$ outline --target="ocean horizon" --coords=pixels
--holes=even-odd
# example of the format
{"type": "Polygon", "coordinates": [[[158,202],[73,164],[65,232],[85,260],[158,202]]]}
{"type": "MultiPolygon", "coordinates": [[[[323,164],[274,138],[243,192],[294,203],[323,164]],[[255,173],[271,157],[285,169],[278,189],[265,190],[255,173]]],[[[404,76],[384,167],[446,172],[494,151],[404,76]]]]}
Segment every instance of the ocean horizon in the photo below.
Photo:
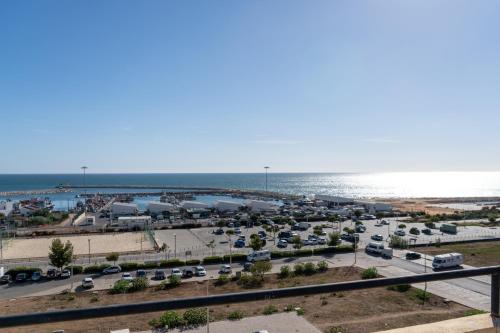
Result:
{"type": "MultiPolygon", "coordinates": [[[[277,192],[305,195],[320,194],[328,194],[362,198],[410,198],[433,197],[485,197],[500,196],[500,172],[392,172],[370,173],[339,172],[335,173],[268,173],[268,190],[277,192]]],[[[167,190],[171,187],[205,187],[237,189],[264,190],[266,185],[265,172],[260,173],[88,173],[85,178],[86,184],[90,186],[103,185],[112,185],[161,186],[167,190]]],[[[83,174],[74,173],[60,174],[0,174],[0,192],[39,190],[54,188],[61,184],[72,185],[83,185],[84,181],[83,174]]],[[[110,192],[105,189],[92,189],[97,192],[110,192]]],[[[77,195],[79,190],[74,191],[77,195]]]]}

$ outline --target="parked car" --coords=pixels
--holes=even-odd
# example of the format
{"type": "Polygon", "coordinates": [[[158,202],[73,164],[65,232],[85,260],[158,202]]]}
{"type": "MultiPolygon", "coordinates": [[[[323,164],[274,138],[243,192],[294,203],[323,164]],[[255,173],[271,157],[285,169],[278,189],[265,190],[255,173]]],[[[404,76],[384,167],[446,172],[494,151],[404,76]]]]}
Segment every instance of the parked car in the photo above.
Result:
{"type": "Polygon", "coordinates": [[[241,239],[239,239],[234,243],[234,247],[237,248],[241,248],[245,247],[245,241],[241,239]]]}
{"type": "Polygon", "coordinates": [[[12,282],[12,279],[10,275],[6,274],[0,277],[0,284],[8,284],[12,282]]]}
{"type": "Polygon", "coordinates": [[[182,270],[182,278],[190,278],[194,276],[194,271],[192,269],[188,268],[182,270]]]}
{"type": "Polygon", "coordinates": [[[318,240],[318,244],[323,245],[327,244],[327,239],[324,237],[319,237],[318,240]]]}
{"type": "Polygon", "coordinates": [[[400,230],[396,230],[394,233],[394,235],[399,236],[405,236],[406,234],[404,230],[398,229],[400,230]]]}
{"type": "Polygon", "coordinates": [[[147,272],[144,270],[137,270],[136,273],[136,278],[145,278],[147,276],[147,272]]]}
{"type": "Polygon", "coordinates": [[[407,260],[416,260],[421,258],[421,254],[414,252],[407,252],[405,256],[407,260]]]}
{"type": "Polygon", "coordinates": [[[220,228],[216,230],[215,229],[214,234],[218,235],[222,235],[224,234],[224,230],[221,228],[220,228]]]}
{"type": "Polygon", "coordinates": [[[268,237],[267,236],[266,232],[261,230],[262,231],[258,231],[258,234],[261,239],[264,238],[264,239],[268,237]]]}
{"type": "Polygon", "coordinates": [[[288,242],[286,240],[282,239],[281,238],[278,242],[277,247],[280,248],[286,248],[288,246],[288,242]]]}
{"type": "Polygon", "coordinates": [[[174,268],[171,270],[171,274],[169,275],[174,276],[176,276],[182,278],[182,274],[183,275],[180,269],[178,268],[174,268]]]}
{"type": "Polygon", "coordinates": [[[245,262],[243,266],[243,270],[246,271],[250,271],[254,264],[250,262],[245,262]]]}
{"type": "Polygon", "coordinates": [[[223,265],[220,267],[219,274],[231,274],[232,272],[231,266],[229,265],[223,265]]]}
{"type": "Polygon", "coordinates": [[[165,272],[162,270],[156,270],[154,275],[154,279],[157,280],[165,280],[166,278],[165,272]]]}
{"type": "Polygon", "coordinates": [[[64,269],[61,274],[61,278],[66,279],[66,278],[70,278],[71,276],[71,271],[68,269],[64,269]]]}
{"type": "Polygon", "coordinates": [[[42,276],[41,272],[37,271],[36,271],[32,273],[31,278],[32,281],[37,281],[41,280],[42,276]]]}
{"type": "Polygon", "coordinates": [[[26,273],[18,273],[16,276],[15,281],[18,282],[24,282],[28,280],[28,274],[26,273]]]}
{"type": "Polygon", "coordinates": [[[379,241],[383,241],[384,239],[384,237],[382,235],[378,234],[374,235],[372,235],[371,238],[372,240],[379,241]]]}
{"type": "Polygon", "coordinates": [[[241,229],[239,228],[235,228],[234,231],[234,233],[238,235],[241,234],[241,229]]]}
{"type": "Polygon", "coordinates": [[[82,280],[82,288],[87,289],[93,288],[94,287],[94,283],[92,278],[91,277],[87,277],[82,280]]]}
{"type": "Polygon", "coordinates": [[[206,276],[207,273],[204,267],[202,266],[196,266],[195,268],[194,266],[194,271],[196,276],[206,276]]]}
{"type": "Polygon", "coordinates": [[[364,233],[366,231],[366,227],[363,225],[358,225],[355,227],[355,231],[358,233],[364,233]]]}
{"type": "Polygon", "coordinates": [[[47,274],[46,275],[48,279],[53,279],[57,278],[60,274],[60,271],[54,268],[51,268],[47,270],[47,274]]]}
{"type": "Polygon", "coordinates": [[[230,228],[234,228],[234,224],[235,223],[232,222],[228,223],[227,227],[228,226],[230,228]]]}
{"type": "Polygon", "coordinates": [[[133,279],[132,275],[128,272],[126,272],[122,274],[121,280],[130,281],[134,280],[133,279]]]}
{"type": "Polygon", "coordinates": [[[389,221],[383,220],[381,222],[382,225],[388,225],[391,223],[387,222],[389,221]]]}
{"type": "Polygon", "coordinates": [[[121,267],[117,265],[116,266],[112,266],[108,267],[103,270],[103,274],[113,274],[121,272],[121,267]]]}
{"type": "Polygon", "coordinates": [[[430,235],[432,234],[432,230],[428,228],[424,228],[426,229],[422,229],[422,231],[421,231],[423,234],[430,235]]]}

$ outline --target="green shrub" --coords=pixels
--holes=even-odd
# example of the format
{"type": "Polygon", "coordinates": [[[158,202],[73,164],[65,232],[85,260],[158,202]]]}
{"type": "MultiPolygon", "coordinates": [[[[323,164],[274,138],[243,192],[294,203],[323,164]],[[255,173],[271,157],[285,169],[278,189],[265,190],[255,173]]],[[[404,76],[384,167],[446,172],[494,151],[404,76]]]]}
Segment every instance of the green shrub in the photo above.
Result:
{"type": "Polygon", "coordinates": [[[400,229],[405,229],[406,228],[406,224],[399,224],[398,227],[400,229]]]}
{"type": "Polygon", "coordinates": [[[175,287],[180,285],[181,283],[181,278],[179,276],[175,275],[172,275],[168,276],[168,281],[169,287],[175,287]]]}
{"type": "Polygon", "coordinates": [[[434,222],[428,221],[429,222],[425,222],[424,224],[427,228],[431,229],[435,229],[436,227],[434,222]]]}
{"type": "MultiPolygon", "coordinates": [[[[159,263],[154,261],[148,261],[150,262],[146,262],[140,265],[139,265],[138,269],[154,269],[159,268],[159,263]]],[[[179,265],[182,266],[186,265],[185,264],[183,261],[179,261],[179,265]]],[[[123,270],[123,267],[122,268],[123,270]]]]}
{"type": "Polygon", "coordinates": [[[205,257],[203,260],[203,264],[207,265],[208,264],[216,264],[223,263],[223,257],[217,256],[212,256],[208,257],[205,257]]]}
{"type": "Polygon", "coordinates": [[[115,282],[113,286],[109,291],[110,294],[120,294],[127,293],[131,287],[131,282],[129,281],[123,280],[119,280],[115,282]]]}
{"type": "Polygon", "coordinates": [[[298,263],[294,265],[294,274],[296,275],[300,275],[304,274],[304,264],[300,263],[298,263]]]}
{"type": "Polygon", "coordinates": [[[377,277],[378,276],[378,272],[376,268],[374,267],[370,267],[362,271],[361,276],[362,279],[372,279],[377,277]]]}
{"type": "MultiPolygon", "coordinates": [[[[245,262],[247,259],[247,255],[243,254],[238,254],[232,254],[232,262],[245,262]]],[[[223,257],[223,261],[227,263],[231,262],[230,261],[230,255],[224,255],[223,257]]]]}
{"type": "Polygon", "coordinates": [[[265,315],[271,315],[278,312],[278,309],[273,305],[269,305],[264,308],[263,313],[265,315]]]}
{"type": "Polygon", "coordinates": [[[195,266],[200,265],[201,261],[202,260],[194,259],[190,259],[192,260],[188,260],[184,263],[188,266],[195,266]]]}
{"type": "Polygon", "coordinates": [[[203,308],[193,308],[185,311],[183,315],[183,318],[186,324],[196,326],[203,325],[207,323],[207,319],[206,310],[203,308]]]}
{"type": "Polygon", "coordinates": [[[223,285],[229,282],[230,281],[230,277],[229,276],[225,274],[222,274],[218,276],[216,283],[218,285],[223,285]]]}
{"type": "Polygon", "coordinates": [[[285,308],[285,311],[288,312],[293,311],[296,307],[296,306],[292,304],[288,304],[285,308]]]}
{"type": "Polygon", "coordinates": [[[237,310],[232,312],[228,314],[228,320],[234,321],[237,320],[241,320],[244,316],[242,312],[237,310]]]}
{"type": "Polygon", "coordinates": [[[120,264],[122,271],[130,271],[137,270],[139,266],[139,264],[135,262],[124,262],[120,264]]]}
{"type": "Polygon", "coordinates": [[[73,269],[73,273],[74,275],[78,274],[82,274],[83,272],[83,266],[75,265],[71,265],[64,268],[67,269],[71,271],[72,267],[73,269]]]}
{"type": "Polygon", "coordinates": [[[340,240],[340,234],[337,232],[331,232],[333,233],[329,233],[329,238],[328,245],[331,246],[337,246],[339,244],[340,240]]]}
{"type": "Polygon", "coordinates": [[[252,274],[243,273],[245,274],[241,274],[238,284],[246,288],[254,288],[259,287],[262,285],[262,281],[259,277],[252,274]]]}
{"type": "Polygon", "coordinates": [[[317,263],[317,270],[320,272],[324,272],[328,270],[328,265],[326,261],[323,260],[317,263]]]}
{"type": "Polygon", "coordinates": [[[405,292],[411,289],[411,285],[407,284],[398,284],[400,285],[395,285],[387,287],[388,291],[389,290],[400,292],[405,292]]]}
{"type": "Polygon", "coordinates": [[[312,274],[316,273],[316,268],[315,264],[311,262],[308,262],[304,264],[304,274],[307,275],[314,275],[312,274]]]}
{"type": "Polygon", "coordinates": [[[419,289],[414,289],[413,293],[412,294],[413,297],[421,301],[428,301],[430,297],[429,293],[419,289]]]}
{"type": "Polygon", "coordinates": [[[141,278],[137,278],[133,279],[131,285],[129,289],[130,292],[141,291],[147,289],[149,286],[149,281],[148,279],[144,277],[139,277],[141,278]]]}
{"type": "Polygon", "coordinates": [[[290,268],[288,265],[283,265],[285,266],[281,266],[279,276],[278,274],[279,278],[285,278],[289,277],[291,273],[290,268]]]}
{"type": "Polygon", "coordinates": [[[111,266],[108,264],[102,264],[100,265],[95,265],[87,266],[83,269],[83,273],[85,274],[89,274],[100,273],[105,269],[111,266]]]}
{"type": "Polygon", "coordinates": [[[164,260],[160,261],[159,267],[164,268],[169,268],[176,267],[185,266],[186,263],[185,262],[178,259],[172,259],[170,260],[164,260]]]}
{"type": "Polygon", "coordinates": [[[167,311],[161,315],[159,319],[156,319],[149,322],[150,325],[156,328],[165,328],[163,327],[173,328],[178,327],[184,324],[184,322],[183,317],[176,312],[174,311],[167,311]]]}
{"type": "Polygon", "coordinates": [[[299,316],[305,315],[304,314],[305,312],[303,308],[299,308],[296,310],[296,314],[299,316]]]}
{"type": "Polygon", "coordinates": [[[411,229],[410,227],[409,233],[415,235],[419,235],[420,233],[421,232],[417,229],[419,228],[413,227],[411,229]]]}
{"type": "Polygon", "coordinates": [[[481,314],[483,314],[488,313],[482,310],[474,309],[470,309],[465,311],[464,316],[471,316],[481,314]]]}
{"type": "Polygon", "coordinates": [[[18,266],[20,267],[15,267],[10,269],[4,274],[9,275],[10,275],[13,280],[17,274],[22,273],[27,273],[29,277],[30,276],[35,272],[41,272],[41,269],[39,268],[34,267],[30,267],[18,266]]]}
{"type": "Polygon", "coordinates": [[[408,248],[408,241],[402,237],[393,235],[391,235],[390,238],[390,247],[395,248],[404,249],[408,248]]]}

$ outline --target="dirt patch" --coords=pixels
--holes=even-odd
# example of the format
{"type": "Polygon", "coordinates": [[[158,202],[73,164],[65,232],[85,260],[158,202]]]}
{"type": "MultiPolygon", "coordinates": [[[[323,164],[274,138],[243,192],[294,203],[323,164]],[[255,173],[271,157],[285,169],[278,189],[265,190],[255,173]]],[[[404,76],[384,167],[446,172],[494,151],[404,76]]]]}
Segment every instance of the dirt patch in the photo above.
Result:
{"type": "MultiPolygon", "coordinates": [[[[457,304],[444,302],[441,298],[434,296],[423,306],[419,300],[412,296],[413,289],[403,294],[383,288],[279,299],[211,307],[211,319],[216,320],[224,320],[232,311],[241,311],[246,316],[262,315],[264,308],[272,304],[282,313],[288,304],[304,308],[304,317],[324,332],[330,332],[331,327],[341,327],[343,332],[369,332],[437,321],[463,316],[468,308],[457,304]]],[[[71,295],[62,295],[24,298],[7,301],[0,305],[0,313],[5,314],[73,308],[79,308],[103,305],[118,304],[202,295],[206,295],[206,282],[189,282],[169,291],[158,291],[152,288],[144,292],[119,295],[110,295],[105,292],[88,292],[71,295]]],[[[3,330],[0,332],[48,332],[58,329],[63,329],[67,332],[108,332],[112,329],[129,328],[134,332],[148,329],[148,321],[159,316],[160,312],[143,314],[42,325],[21,327],[3,330]]],[[[310,284],[356,280],[360,278],[360,270],[352,267],[341,267],[306,277],[294,277],[281,280],[275,275],[266,276],[263,288],[279,288],[310,284]]],[[[244,291],[235,281],[222,286],[215,286],[212,280],[209,290],[209,294],[215,294],[244,291]]]]}
{"type": "Polygon", "coordinates": [[[446,253],[457,252],[464,255],[464,262],[469,265],[478,267],[483,266],[496,265],[500,264],[500,241],[492,241],[488,242],[480,242],[457,244],[449,244],[438,247],[423,247],[417,248],[418,252],[426,253],[433,256],[446,253]]]}

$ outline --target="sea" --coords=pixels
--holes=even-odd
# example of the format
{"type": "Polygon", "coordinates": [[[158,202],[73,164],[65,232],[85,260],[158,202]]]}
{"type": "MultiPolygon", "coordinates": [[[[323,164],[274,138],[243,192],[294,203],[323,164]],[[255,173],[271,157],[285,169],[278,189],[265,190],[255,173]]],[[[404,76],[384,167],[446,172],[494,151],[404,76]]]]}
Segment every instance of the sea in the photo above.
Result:
{"type": "MultiPolygon", "coordinates": [[[[500,196],[500,172],[405,172],[371,173],[277,173],[269,172],[267,178],[267,188],[271,191],[309,196],[316,194],[327,194],[361,198],[414,198],[433,197],[437,198],[454,197],[489,197],[500,196]]],[[[84,179],[87,185],[149,185],[160,186],[167,190],[171,187],[202,187],[264,190],[266,186],[266,177],[264,173],[203,173],[189,174],[185,173],[105,174],[87,173],[84,179]]],[[[82,174],[0,174],[0,192],[52,189],[61,184],[81,185],[85,182],[82,174]]],[[[85,190],[79,189],[66,193],[41,195],[37,197],[49,197],[59,209],[70,208],[76,204],[76,196],[85,190]]],[[[139,189],[115,189],[93,188],[87,190],[87,193],[137,192],[139,189]]],[[[34,195],[15,195],[10,197],[0,196],[0,200],[8,199],[15,200],[23,199],[34,195]]],[[[211,197],[200,197],[196,199],[210,203],[217,198],[211,197]]],[[[136,199],[144,202],[154,198],[143,197],[136,199]]],[[[159,192],[156,188],[150,192],[159,192]]],[[[145,188],[140,192],[148,192],[145,188]]]]}

